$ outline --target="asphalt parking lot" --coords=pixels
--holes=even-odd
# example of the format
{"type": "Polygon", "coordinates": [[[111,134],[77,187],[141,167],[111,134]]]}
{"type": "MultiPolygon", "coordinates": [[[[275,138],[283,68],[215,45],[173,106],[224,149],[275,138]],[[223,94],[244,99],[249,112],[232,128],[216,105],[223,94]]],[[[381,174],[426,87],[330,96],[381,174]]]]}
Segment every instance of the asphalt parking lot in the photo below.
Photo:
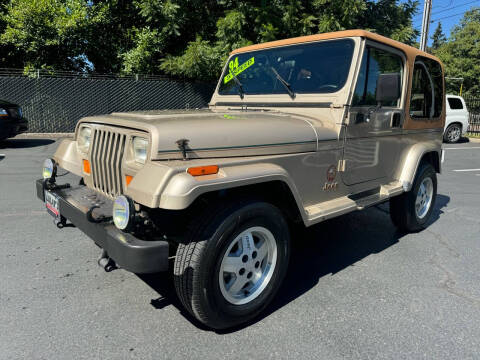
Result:
{"type": "Polygon", "coordinates": [[[390,221],[387,207],[383,205],[325,222],[297,236],[288,277],[276,300],[262,317],[245,327],[222,333],[206,330],[184,312],[175,296],[172,281],[168,275],[139,276],[120,270],[107,273],[95,264],[100,250],[76,228],[57,229],[34,193],[34,180],[40,177],[43,160],[54,152],[58,142],[45,139],[13,139],[0,143],[0,359],[109,359],[214,358],[263,359],[267,358],[356,359],[479,359],[480,349],[480,143],[447,144],[443,173],[439,178],[438,198],[431,225],[421,233],[404,235],[397,232],[390,221]]]}

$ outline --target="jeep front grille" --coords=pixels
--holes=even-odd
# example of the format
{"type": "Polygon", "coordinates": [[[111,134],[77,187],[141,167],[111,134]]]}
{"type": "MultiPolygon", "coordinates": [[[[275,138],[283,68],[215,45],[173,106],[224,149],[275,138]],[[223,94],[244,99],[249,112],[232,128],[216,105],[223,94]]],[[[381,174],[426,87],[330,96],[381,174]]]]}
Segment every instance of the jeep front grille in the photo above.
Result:
{"type": "Polygon", "coordinates": [[[123,193],[123,182],[121,170],[122,161],[126,140],[126,135],[118,133],[105,129],[94,129],[92,140],[91,157],[93,186],[96,190],[101,192],[110,197],[114,197],[123,193]]]}

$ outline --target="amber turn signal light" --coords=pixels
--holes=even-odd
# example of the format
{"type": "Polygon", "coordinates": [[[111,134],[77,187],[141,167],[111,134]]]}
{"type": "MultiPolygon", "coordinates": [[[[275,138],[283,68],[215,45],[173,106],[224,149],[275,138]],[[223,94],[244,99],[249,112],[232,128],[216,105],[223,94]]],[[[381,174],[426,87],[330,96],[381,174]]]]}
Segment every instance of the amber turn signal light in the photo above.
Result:
{"type": "Polygon", "coordinates": [[[88,160],[84,159],[83,160],[83,169],[84,173],[88,174],[92,173],[91,172],[90,162],[88,160]]]}
{"type": "Polygon", "coordinates": [[[130,175],[126,175],[125,178],[127,187],[129,184],[130,184],[133,178],[134,177],[130,175]]]}
{"type": "Polygon", "coordinates": [[[217,174],[220,168],[216,165],[211,165],[209,166],[204,166],[189,168],[187,170],[188,173],[193,176],[201,176],[206,175],[217,174]]]}

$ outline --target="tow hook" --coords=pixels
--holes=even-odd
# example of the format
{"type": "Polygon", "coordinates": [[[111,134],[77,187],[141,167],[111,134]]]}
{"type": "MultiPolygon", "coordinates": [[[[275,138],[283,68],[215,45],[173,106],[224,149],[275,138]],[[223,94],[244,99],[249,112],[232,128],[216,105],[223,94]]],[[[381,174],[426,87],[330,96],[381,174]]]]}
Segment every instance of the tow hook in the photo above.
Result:
{"type": "Polygon", "coordinates": [[[109,258],[108,253],[103,248],[102,251],[101,255],[98,260],[98,265],[103,268],[106,272],[110,272],[116,269],[118,269],[118,267],[113,259],[109,258]]]}
{"type": "Polygon", "coordinates": [[[98,205],[94,205],[87,211],[86,216],[88,221],[94,223],[98,223],[107,222],[112,220],[112,217],[108,217],[103,215],[100,215],[97,217],[94,216],[93,211],[99,207],[98,205]]]}
{"type": "Polygon", "coordinates": [[[62,229],[67,225],[66,218],[62,216],[59,217],[61,218],[55,218],[54,220],[54,224],[58,227],[56,228],[62,229]]]}

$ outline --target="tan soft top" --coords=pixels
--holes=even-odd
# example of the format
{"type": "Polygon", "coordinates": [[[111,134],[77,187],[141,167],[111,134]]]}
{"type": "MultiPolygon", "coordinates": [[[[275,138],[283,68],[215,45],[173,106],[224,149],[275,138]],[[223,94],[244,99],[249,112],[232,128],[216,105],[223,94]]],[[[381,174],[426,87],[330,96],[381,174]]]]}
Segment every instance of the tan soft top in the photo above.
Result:
{"type": "Polygon", "coordinates": [[[286,39],[274,41],[242,47],[231,52],[232,55],[240,53],[258,50],[275,47],[324,40],[353,37],[363,37],[375,41],[389,45],[402,51],[410,58],[414,57],[418,55],[430,58],[440,62],[440,60],[434,56],[411,46],[405,44],[380,35],[363,30],[346,30],[344,31],[332,32],[286,39]]]}

